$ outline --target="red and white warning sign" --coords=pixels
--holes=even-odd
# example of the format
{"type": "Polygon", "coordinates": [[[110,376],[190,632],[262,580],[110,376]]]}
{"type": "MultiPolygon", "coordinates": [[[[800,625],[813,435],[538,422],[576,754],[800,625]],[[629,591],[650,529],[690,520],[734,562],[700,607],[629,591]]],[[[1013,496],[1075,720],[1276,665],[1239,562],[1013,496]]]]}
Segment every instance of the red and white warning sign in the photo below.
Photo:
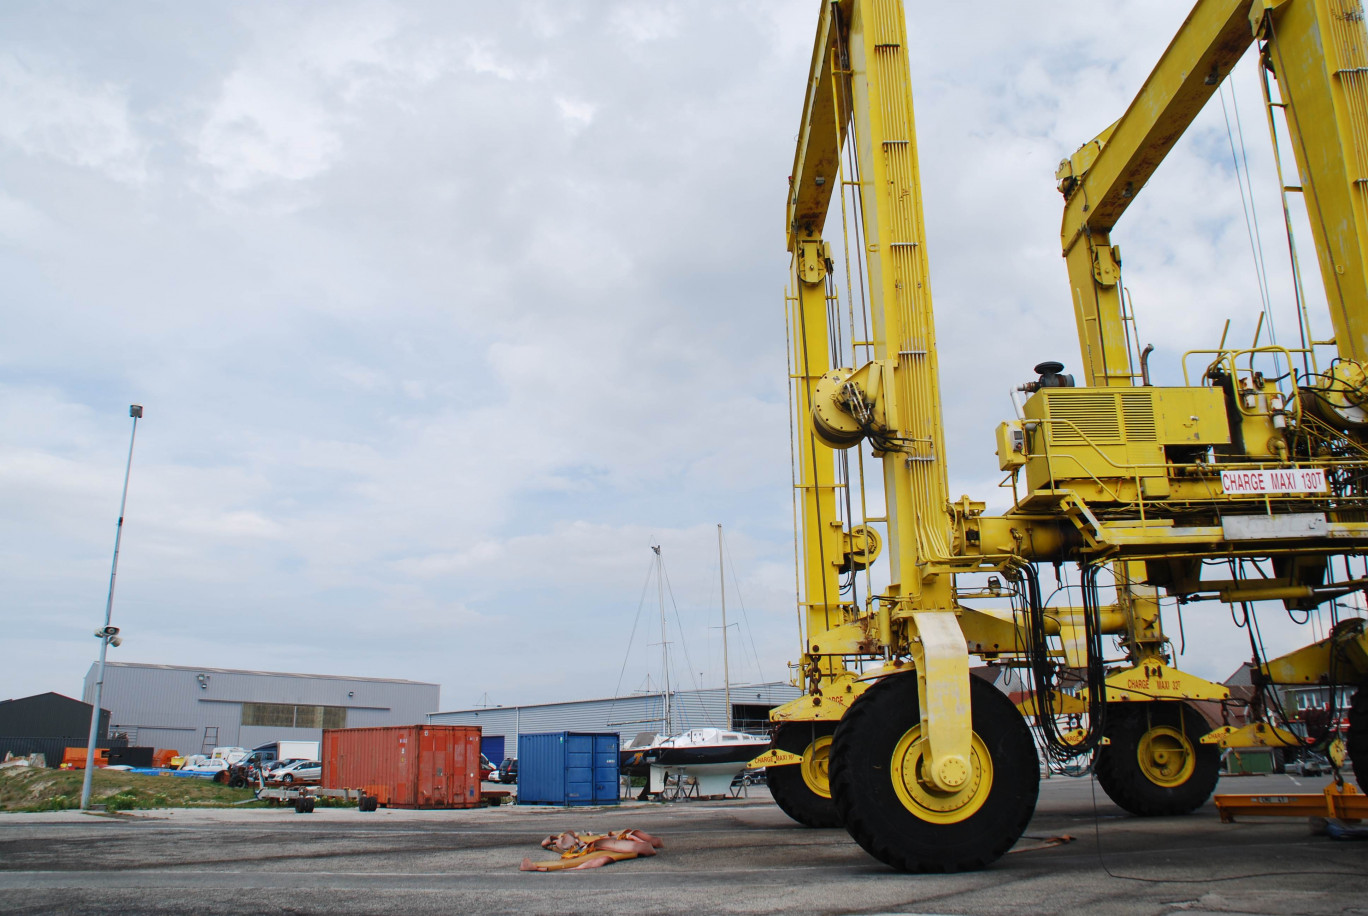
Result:
{"type": "Polygon", "coordinates": [[[1222,486],[1224,494],[1278,494],[1326,492],[1327,488],[1324,469],[1309,469],[1292,468],[1288,469],[1274,469],[1222,471],[1222,486]]]}

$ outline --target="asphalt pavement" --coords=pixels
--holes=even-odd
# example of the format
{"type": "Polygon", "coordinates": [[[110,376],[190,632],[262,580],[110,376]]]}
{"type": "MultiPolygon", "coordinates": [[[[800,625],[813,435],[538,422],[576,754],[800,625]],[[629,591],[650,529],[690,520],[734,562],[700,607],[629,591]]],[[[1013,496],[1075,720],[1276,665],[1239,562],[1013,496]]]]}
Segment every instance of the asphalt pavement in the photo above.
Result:
{"type": "MultiPolygon", "coordinates": [[[[798,827],[773,805],[764,789],[751,788],[749,798],[571,809],[509,806],[463,811],[320,809],[306,815],[287,809],[164,810],[108,817],[74,812],[0,815],[0,913],[80,913],[573,914],[782,913],[1060,914],[1368,914],[1368,842],[1334,840],[1312,832],[1304,819],[1263,818],[1222,825],[1212,804],[1187,817],[1140,819],[1116,808],[1088,778],[1044,780],[1036,816],[1013,852],[985,871],[954,875],[903,875],[871,859],[842,831],[798,827]],[[547,858],[538,840],[567,829],[599,832],[637,826],[664,839],[661,854],[584,872],[528,873],[518,871],[522,857],[547,858]],[[1068,835],[1073,841],[1049,847],[1050,838],[1068,835]]],[[[1272,776],[1225,779],[1218,791],[1280,793],[1318,790],[1327,780],[1272,776]]]]}

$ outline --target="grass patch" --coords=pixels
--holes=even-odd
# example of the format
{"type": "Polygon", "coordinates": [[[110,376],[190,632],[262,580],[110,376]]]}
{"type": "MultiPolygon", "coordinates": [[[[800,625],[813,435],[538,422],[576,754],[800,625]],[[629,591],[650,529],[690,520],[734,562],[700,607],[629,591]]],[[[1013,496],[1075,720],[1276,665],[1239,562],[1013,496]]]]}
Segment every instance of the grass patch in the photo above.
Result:
{"type": "MultiPolygon", "coordinates": [[[[203,779],[146,775],[114,770],[95,770],[92,781],[91,803],[105,805],[107,811],[117,811],[171,808],[247,806],[239,804],[254,797],[252,789],[235,789],[203,779]]],[[[23,767],[0,768],[0,812],[58,811],[79,808],[84,771],[23,767]]]]}

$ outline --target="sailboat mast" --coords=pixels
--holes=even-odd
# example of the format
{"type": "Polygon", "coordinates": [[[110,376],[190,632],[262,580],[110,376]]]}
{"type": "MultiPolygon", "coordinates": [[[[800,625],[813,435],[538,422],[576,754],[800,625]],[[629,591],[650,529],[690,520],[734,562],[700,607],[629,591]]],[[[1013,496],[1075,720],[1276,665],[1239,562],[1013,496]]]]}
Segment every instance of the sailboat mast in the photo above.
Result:
{"type": "Polygon", "coordinates": [[[652,548],[656,556],[656,566],[661,633],[663,691],[662,692],[663,714],[663,731],[666,736],[672,734],[667,625],[664,600],[663,561],[660,545],[652,548]]]}
{"type": "Polygon", "coordinates": [[[732,730],[732,706],[730,700],[730,682],[728,648],[728,627],[726,614],[725,593],[725,571],[723,559],[723,534],[722,525],[718,523],[718,542],[722,629],[722,642],[724,666],[724,697],[726,730],[732,730]]]}

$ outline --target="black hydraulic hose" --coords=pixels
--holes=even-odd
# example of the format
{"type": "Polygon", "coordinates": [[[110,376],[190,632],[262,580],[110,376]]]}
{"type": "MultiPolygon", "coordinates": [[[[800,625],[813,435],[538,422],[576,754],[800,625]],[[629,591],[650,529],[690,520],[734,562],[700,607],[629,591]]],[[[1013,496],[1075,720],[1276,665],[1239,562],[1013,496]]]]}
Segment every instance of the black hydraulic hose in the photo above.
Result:
{"type": "Polygon", "coordinates": [[[1059,685],[1058,667],[1051,657],[1046,627],[1046,610],[1040,596],[1038,576],[1033,566],[1025,566],[1022,570],[1027,608],[1027,656],[1031,669],[1037,724],[1043,736],[1046,754],[1054,761],[1063,763],[1092,752],[1100,744],[1105,713],[1105,683],[1098,602],[1096,596],[1096,567],[1083,567],[1084,629],[1087,659],[1086,676],[1089,697],[1088,710],[1088,727],[1081,741],[1070,741],[1060,732],[1054,697],[1059,685]]]}

